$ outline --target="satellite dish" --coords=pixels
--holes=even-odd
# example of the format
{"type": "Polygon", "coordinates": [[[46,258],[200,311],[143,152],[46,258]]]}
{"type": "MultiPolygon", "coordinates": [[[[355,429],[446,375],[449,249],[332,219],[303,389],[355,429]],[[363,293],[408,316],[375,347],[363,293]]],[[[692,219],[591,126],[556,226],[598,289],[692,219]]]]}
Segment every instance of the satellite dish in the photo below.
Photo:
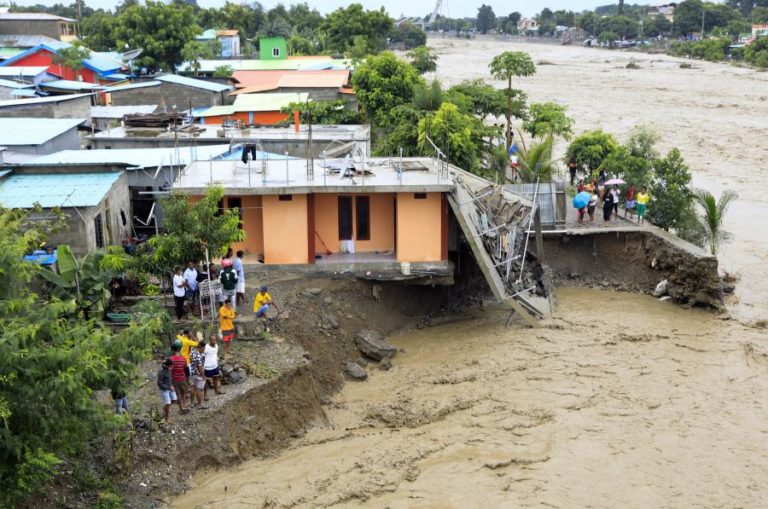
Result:
{"type": "Polygon", "coordinates": [[[143,53],[143,49],[142,48],[138,48],[138,49],[127,51],[122,55],[123,61],[127,62],[131,61],[139,56],[143,53]]]}

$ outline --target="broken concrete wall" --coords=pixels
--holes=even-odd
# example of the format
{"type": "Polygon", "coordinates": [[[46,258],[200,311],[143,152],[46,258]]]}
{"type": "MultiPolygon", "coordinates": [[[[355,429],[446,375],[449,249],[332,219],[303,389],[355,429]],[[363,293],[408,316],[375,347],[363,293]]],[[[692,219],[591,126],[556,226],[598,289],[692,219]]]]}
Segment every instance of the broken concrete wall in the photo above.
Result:
{"type": "Polygon", "coordinates": [[[718,273],[718,259],[700,249],[665,232],[653,230],[639,230],[586,234],[570,234],[563,232],[551,232],[545,236],[545,261],[552,269],[556,286],[593,286],[651,293],[659,282],[667,280],[667,294],[679,303],[723,309],[723,297],[722,286],[718,273]]]}

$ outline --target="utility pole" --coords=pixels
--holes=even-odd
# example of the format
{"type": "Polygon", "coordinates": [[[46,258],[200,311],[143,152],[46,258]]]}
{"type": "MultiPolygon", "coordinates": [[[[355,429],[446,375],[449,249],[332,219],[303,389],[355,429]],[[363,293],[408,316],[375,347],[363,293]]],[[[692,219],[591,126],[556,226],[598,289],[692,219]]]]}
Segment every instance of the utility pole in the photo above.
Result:
{"type": "Polygon", "coordinates": [[[701,32],[701,36],[702,40],[704,39],[705,27],[705,21],[706,9],[703,3],[702,6],[702,15],[701,32]]]}

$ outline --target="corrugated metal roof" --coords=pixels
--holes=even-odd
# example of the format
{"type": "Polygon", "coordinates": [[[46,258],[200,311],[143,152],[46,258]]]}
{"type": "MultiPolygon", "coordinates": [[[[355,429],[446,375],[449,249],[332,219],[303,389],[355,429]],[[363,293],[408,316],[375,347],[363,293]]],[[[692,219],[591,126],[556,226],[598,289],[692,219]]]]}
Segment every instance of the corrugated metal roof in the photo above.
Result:
{"type": "Polygon", "coordinates": [[[29,208],[38,202],[43,208],[62,207],[85,207],[98,205],[120,177],[120,172],[104,173],[37,174],[13,174],[0,181],[0,203],[9,208],[29,208]]]}
{"type": "Polygon", "coordinates": [[[224,29],[222,30],[217,30],[216,33],[217,36],[228,36],[230,37],[239,35],[239,31],[234,29],[224,29]]]}
{"type": "Polygon", "coordinates": [[[2,138],[3,146],[35,145],[40,145],[62,134],[71,129],[75,128],[86,121],[85,119],[32,118],[0,118],[0,133],[3,133],[2,138]]]}
{"type": "Polygon", "coordinates": [[[46,88],[53,88],[61,90],[70,90],[74,91],[91,90],[102,87],[100,85],[91,83],[71,80],[52,80],[40,84],[41,87],[46,88]]]}
{"type": "Polygon", "coordinates": [[[185,165],[194,160],[206,160],[223,156],[229,152],[230,147],[228,144],[206,146],[173,148],[127,149],[66,150],[40,157],[28,162],[27,165],[36,166],[46,165],[44,166],[65,165],[71,166],[82,165],[123,165],[127,167],[152,168],[162,165],[185,165]]]}
{"type": "Polygon", "coordinates": [[[131,114],[147,114],[152,113],[157,109],[157,105],[129,105],[125,106],[91,106],[91,118],[112,119],[121,119],[123,116],[131,114]]]}
{"type": "Polygon", "coordinates": [[[115,92],[119,92],[136,89],[158,86],[162,84],[158,81],[143,81],[141,82],[137,82],[125,85],[111,86],[104,88],[104,91],[110,93],[115,92]]]}
{"type": "Polygon", "coordinates": [[[26,50],[20,47],[0,47],[0,60],[4,60],[12,58],[26,50]]]}
{"type": "Polygon", "coordinates": [[[47,44],[53,42],[59,42],[55,39],[44,35],[33,35],[11,34],[0,34],[0,45],[7,46],[14,46],[20,48],[28,48],[43,44],[47,44]]]}
{"type": "Polygon", "coordinates": [[[289,87],[326,87],[341,86],[347,83],[349,76],[349,70],[316,70],[312,71],[298,70],[280,70],[276,71],[234,71],[232,78],[238,82],[238,87],[257,87],[262,90],[269,90],[284,86],[289,87]]]}
{"type": "Polygon", "coordinates": [[[236,111],[278,111],[292,102],[306,102],[308,95],[307,93],[265,93],[261,94],[246,94],[237,96],[234,105],[236,111]]]}
{"type": "Polygon", "coordinates": [[[213,92],[222,92],[232,90],[233,87],[214,82],[205,81],[173,74],[168,74],[160,76],[155,76],[154,79],[165,82],[206,90],[213,92]]]}
{"type": "Polygon", "coordinates": [[[28,88],[34,88],[34,84],[22,83],[15,81],[8,80],[4,79],[0,79],[0,87],[19,89],[28,88]]]}
{"type": "MultiPolygon", "coordinates": [[[[225,59],[199,60],[200,67],[199,71],[205,73],[211,73],[218,67],[230,67],[233,71],[250,70],[260,71],[275,70],[319,70],[328,69],[341,70],[350,69],[353,67],[350,60],[334,59],[327,57],[311,57],[295,56],[297,57],[281,60],[269,60],[247,59],[231,60],[225,59]]],[[[186,61],[177,70],[181,72],[192,72],[190,64],[186,61]]]]}
{"type": "Polygon", "coordinates": [[[56,102],[62,102],[89,96],[92,94],[87,94],[76,94],[62,95],[47,97],[39,97],[28,99],[24,99],[0,101],[0,108],[20,106],[56,102]]]}
{"type": "Polygon", "coordinates": [[[48,71],[48,68],[44,66],[14,66],[12,67],[0,67],[0,77],[16,77],[20,76],[25,77],[34,77],[39,75],[48,71]]]}
{"type": "Polygon", "coordinates": [[[31,13],[18,12],[14,13],[6,13],[0,14],[0,20],[6,20],[10,21],[19,20],[27,20],[31,21],[38,20],[65,21],[70,22],[74,22],[77,20],[45,13],[31,13]]]}
{"type": "MultiPolygon", "coordinates": [[[[0,178],[1,178],[11,173],[11,170],[0,170],[0,178]]],[[[0,147],[0,149],[4,149],[4,147],[0,147]]]]}

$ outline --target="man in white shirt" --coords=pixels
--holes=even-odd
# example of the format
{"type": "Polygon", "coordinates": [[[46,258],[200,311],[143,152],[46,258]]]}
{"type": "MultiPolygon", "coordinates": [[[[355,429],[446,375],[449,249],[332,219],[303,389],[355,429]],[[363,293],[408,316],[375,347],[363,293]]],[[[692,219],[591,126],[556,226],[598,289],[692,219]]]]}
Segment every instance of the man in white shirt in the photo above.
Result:
{"type": "Polygon", "coordinates": [[[184,277],[182,276],[181,267],[177,266],[174,271],[174,274],[172,282],[174,295],[175,308],[176,312],[177,320],[181,320],[184,315],[184,307],[187,283],[184,277]]]}
{"type": "Polygon", "coordinates": [[[186,290],[186,299],[191,302],[194,310],[194,302],[197,295],[198,285],[197,279],[198,277],[198,272],[193,261],[189,261],[188,265],[183,274],[183,276],[187,283],[186,290]]]}
{"type": "MultiPolygon", "coordinates": [[[[204,370],[205,378],[210,381],[216,394],[223,394],[226,392],[220,389],[220,372],[218,364],[218,356],[217,333],[210,334],[209,343],[205,346],[204,353],[204,370]]],[[[207,384],[204,391],[204,399],[207,400],[207,384]]]]}

